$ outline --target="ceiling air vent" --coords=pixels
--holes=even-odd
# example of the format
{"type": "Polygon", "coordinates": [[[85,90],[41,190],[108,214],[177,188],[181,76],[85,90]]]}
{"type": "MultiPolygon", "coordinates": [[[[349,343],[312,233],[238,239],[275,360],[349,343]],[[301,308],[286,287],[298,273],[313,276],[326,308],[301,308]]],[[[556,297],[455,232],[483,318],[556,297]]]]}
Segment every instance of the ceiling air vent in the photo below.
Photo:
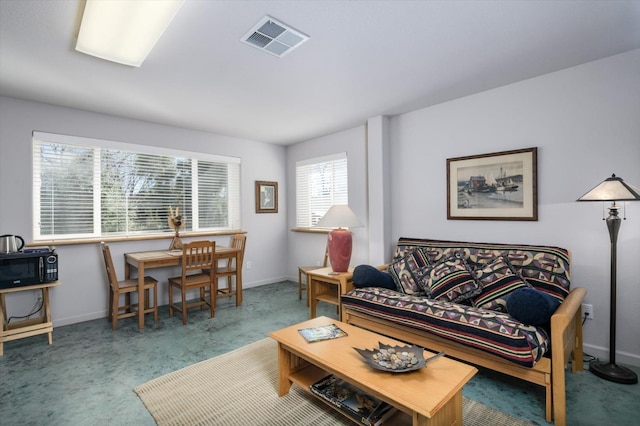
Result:
{"type": "Polygon", "coordinates": [[[241,39],[241,41],[251,46],[278,57],[282,57],[308,40],[308,36],[268,16],[266,16],[246,34],[241,39]]]}

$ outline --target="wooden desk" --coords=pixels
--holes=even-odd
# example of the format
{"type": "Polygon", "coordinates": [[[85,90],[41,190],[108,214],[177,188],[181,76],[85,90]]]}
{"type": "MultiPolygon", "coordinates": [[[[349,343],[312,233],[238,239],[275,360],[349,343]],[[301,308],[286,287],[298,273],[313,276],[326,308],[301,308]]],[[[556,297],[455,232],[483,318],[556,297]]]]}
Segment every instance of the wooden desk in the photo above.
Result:
{"type": "MultiPolygon", "coordinates": [[[[316,309],[318,301],[329,303],[337,306],[339,310],[339,316],[342,320],[342,315],[341,296],[354,288],[352,282],[346,278],[350,275],[347,273],[334,273],[331,267],[327,267],[308,272],[308,290],[309,296],[310,318],[316,318],[316,309]]],[[[349,272],[353,272],[353,268],[349,268],[349,272]]]]}
{"type": "Polygon", "coordinates": [[[46,333],[48,334],[48,343],[52,345],[52,337],[53,325],[51,317],[49,293],[49,288],[61,285],[60,281],[28,286],[0,289],[0,316],[2,319],[2,327],[0,327],[0,356],[3,356],[3,346],[4,342],[46,333]],[[7,316],[5,294],[10,293],[30,290],[41,290],[43,304],[41,317],[19,321],[14,323],[9,323],[7,316]]]}
{"type": "MultiPolygon", "coordinates": [[[[145,270],[148,269],[181,265],[183,252],[179,251],[163,250],[165,251],[149,251],[143,252],[125,253],[125,279],[131,279],[131,267],[137,268],[138,277],[138,294],[140,298],[144,293],[143,289],[144,283],[145,270]]],[[[214,258],[216,262],[221,259],[236,258],[236,265],[240,265],[241,249],[220,246],[216,245],[216,249],[214,258]]],[[[242,304],[242,270],[238,266],[237,273],[236,305],[242,304]]],[[[143,309],[139,309],[139,329],[144,329],[144,314],[143,309]]]]}

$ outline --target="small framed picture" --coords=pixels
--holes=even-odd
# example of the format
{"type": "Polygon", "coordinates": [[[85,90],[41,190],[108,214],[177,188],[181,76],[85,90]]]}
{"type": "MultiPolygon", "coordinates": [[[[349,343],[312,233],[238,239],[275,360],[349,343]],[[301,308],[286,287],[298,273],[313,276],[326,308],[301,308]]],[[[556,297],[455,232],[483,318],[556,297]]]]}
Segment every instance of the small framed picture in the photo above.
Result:
{"type": "Polygon", "coordinates": [[[538,221],[537,202],[537,148],[522,149],[447,159],[447,220],[493,220],[538,221]]]}
{"type": "Polygon", "coordinates": [[[256,213],[278,213],[278,182],[260,181],[255,181],[255,193],[256,213]]]}

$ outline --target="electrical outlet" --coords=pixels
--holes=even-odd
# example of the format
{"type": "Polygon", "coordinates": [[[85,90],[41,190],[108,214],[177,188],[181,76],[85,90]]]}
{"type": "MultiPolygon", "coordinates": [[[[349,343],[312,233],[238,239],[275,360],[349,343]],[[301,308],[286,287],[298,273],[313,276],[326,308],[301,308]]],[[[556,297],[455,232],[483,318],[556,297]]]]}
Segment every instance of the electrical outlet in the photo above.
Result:
{"type": "Polygon", "coordinates": [[[34,292],[35,302],[39,304],[42,300],[42,293],[39,291],[34,292]]]}
{"type": "Polygon", "coordinates": [[[251,261],[247,261],[246,264],[247,270],[250,270],[252,267],[252,263],[251,261]]]}
{"type": "Polygon", "coordinates": [[[582,304],[582,312],[583,318],[586,314],[587,319],[593,320],[594,318],[593,309],[593,305],[589,304],[582,304]]]}

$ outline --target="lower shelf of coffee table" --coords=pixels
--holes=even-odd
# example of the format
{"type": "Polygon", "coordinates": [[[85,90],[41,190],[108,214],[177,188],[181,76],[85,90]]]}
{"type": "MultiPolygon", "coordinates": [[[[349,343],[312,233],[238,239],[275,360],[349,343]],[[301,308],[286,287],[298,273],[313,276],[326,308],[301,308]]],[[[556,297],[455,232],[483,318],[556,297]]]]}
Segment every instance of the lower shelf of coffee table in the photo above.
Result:
{"type": "MultiPolygon", "coordinates": [[[[299,386],[308,393],[318,400],[322,402],[329,407],[340,413],[357,424],[362,424],[347,416],[337,407],[310,391],[310,386],[330,374],[330,373],[317,366],[309,364],[293,372],[289,377],[290,381],[299,386]]],[[[412,424],[410,416],[402,411],[397,410],[395,414],[388,419],[384,424],[386,425],[403,426],[412,424]]]]}

